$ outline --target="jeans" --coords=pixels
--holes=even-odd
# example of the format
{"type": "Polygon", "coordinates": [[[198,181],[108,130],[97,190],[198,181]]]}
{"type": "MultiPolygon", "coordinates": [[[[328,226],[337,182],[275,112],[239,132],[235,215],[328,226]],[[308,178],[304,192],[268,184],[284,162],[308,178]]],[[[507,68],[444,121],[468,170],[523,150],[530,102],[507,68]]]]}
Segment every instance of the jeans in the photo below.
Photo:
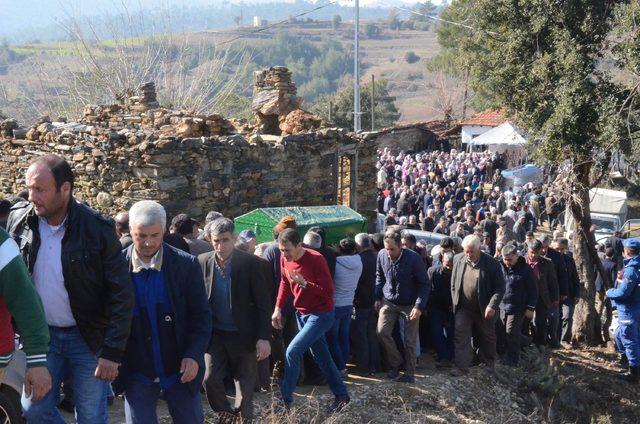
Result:
{"type": "Polygon", "coordinates": [[[178,424],[202,424],[204,420],[204,415],[200,393],[193,394],[189,389],[188,385],[179,382],[162,391],[158,383],[148,383],[133,375],[127,383],[124,393],[125,399],[125,415],[127,424],[154,424],[158,422],[156,411],[158,401],[161,397],[166,401],[173,423],[178,424]]]}
{"type": "Polygon", "coordinates": [[[374,372],[379,367],[380,361],[380,352],[376,334],[376,324],[377,320],[375,312],[373,308],[355,308],[355,318],[352,324],[353,346],[355,360],[358,371],[364,373],[374,372]]]}
{"type": "Polygon", "coordinates": [[[66,328],[49,327],[50,333],[49,353],[47,355],[47,367],[51,375],[52,383],[52,388],[44,398],[32,404],[28,411],[25,411],[24,416],[28,423],[41,424],[61,424],[65,423],[57,408],[60,401],[60,386],[69,371],[71,376],[74,396],[75,413],[78,424],[104,424],[108,423],[107,397],[109,390],[109,384],[95,377],[94,373],[99,359],[89,348],[76,327],[66,328]]]}
{"type": "Polygon", "coordinates": [[[350,333],[349,333],[353,308],[352,306],[335,307],[335,317],[333,325],[327,333],[327,337],[329,344],[329,348],[336,365],[339,370],[345,370],[350,353],[350,333]]]}
{"type": "Polygon", "coordinates": [[[429,323],[432,342],[436,351],[438,361],[439,360],[452,360],[454,356],[454,317],[451,311],[435,307],[429,311],[429,323]]]}
{"type": "Polygon", "coordinates": [[[299,332],[288,346],[285,357],[285,372],[281,387],[282,400],[287,404],[293,403],[293,393],[299,376],[301,363],[304,353],[310,348],[314,359],[324,375],[331,390],[336,397],[343,397],[348,395],[347,389],[337,368],[331,357],[325,337],[325,333],[332,327],[334,319],[334,311],[312,314],[306,314],[296,313],[299,332]]]}

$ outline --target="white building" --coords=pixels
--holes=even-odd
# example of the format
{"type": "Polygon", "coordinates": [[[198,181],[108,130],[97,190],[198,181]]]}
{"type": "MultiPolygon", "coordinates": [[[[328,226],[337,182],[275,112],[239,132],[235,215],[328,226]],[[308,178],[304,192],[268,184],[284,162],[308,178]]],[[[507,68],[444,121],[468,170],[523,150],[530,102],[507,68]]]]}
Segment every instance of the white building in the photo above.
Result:
{"type": "Polygon", "coordinates": [[[256,27],[263,27],[267,25],[268,21],[263,19],[258,16],[254,16],[253,19],[253,26],[256,27]]]}
{"type": "Polygon", "coordinates": [[[461,141],[466,147],[470,141],[476,137],[502,124],[507,121],[500,110],[486,110],[481,112],[470,118],[459,123],[461,126],[461,141]]]}

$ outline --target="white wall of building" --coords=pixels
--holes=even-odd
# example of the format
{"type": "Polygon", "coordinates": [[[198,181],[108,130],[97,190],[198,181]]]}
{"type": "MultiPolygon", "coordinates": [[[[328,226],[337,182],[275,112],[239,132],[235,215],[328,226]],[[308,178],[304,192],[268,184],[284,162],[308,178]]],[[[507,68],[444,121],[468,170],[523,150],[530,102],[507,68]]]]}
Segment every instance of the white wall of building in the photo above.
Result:
{"type": "Polygon", "coordinates": [[[491,126],[462,126],[461,133],[461,140],[463,144],[468,143],[474,138],[488,131],[495,127],[491,126]]]}

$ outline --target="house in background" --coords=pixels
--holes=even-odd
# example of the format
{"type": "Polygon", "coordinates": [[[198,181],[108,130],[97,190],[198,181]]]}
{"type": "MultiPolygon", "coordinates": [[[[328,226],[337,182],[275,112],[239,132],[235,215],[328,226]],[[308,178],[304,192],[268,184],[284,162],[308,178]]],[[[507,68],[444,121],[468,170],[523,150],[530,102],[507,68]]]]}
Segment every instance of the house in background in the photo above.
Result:
{"type": "Polygon", "coordinates": [[[471,118],[462,121],[457,124],[461,126],[461,141],[465,148],[472,139],[506,122],[506,118],[501,110],[491,110],[489,109],[477,114],[471,118]]]}

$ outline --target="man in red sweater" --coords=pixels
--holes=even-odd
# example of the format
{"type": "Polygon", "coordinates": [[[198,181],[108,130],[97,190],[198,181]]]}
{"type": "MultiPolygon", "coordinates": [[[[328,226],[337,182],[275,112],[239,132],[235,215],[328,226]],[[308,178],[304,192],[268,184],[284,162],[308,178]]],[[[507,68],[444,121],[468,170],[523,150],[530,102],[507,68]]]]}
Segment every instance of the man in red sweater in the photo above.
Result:
{"type": "Polygon", "coordinates": [[[329,351],[324,334],[332,327],[334,319],[333,284],[327,263],[321,254],[303,247],[299,233],[292,229],[285,229],[278,237],[279,248],[281,252],[281,282],[275,309],[272,318],[273,326],[277,329],[282,327],[282,309],[286,304],[288,299],[293,295],[299,332],[289,345],[286,352],[284,377],[281,383],[281,393],[285,408],[288,409],[293,401],[293,394],[299,375],[302,356],[310,348],[316,362],[323,373],[331,390],[336,397],[330,408],[330,412],[340,412],[350,401],[346,387],[329,351]]]}

